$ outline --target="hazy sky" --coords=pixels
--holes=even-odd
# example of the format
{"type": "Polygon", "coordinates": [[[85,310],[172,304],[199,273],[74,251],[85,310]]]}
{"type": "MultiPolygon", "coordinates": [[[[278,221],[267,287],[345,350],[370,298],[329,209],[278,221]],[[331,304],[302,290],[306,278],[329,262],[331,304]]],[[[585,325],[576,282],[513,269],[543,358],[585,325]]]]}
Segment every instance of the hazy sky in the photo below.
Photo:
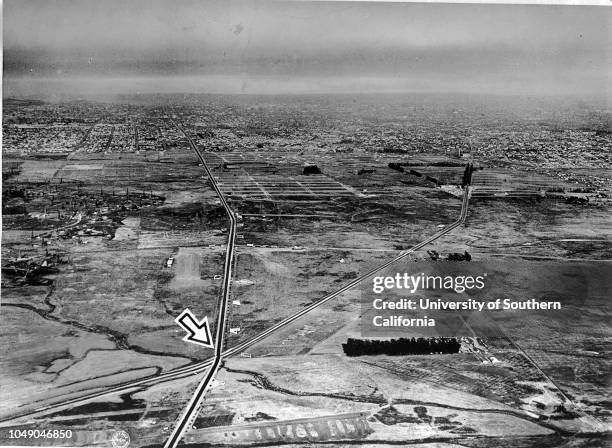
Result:
{"type": "Polygon", "coordinates": [[[452,91],[545,94],[572,93],[610,95],[612,56],[612,9],[608,7],[456,4],[279,2],[268,1],[116,0],[4,0],[4,60],[5,94],[21,88],[46,88],[70,81],[75,86],[95,85],[118,91],[210,91],[256,93],[322,91],[452,91]]]}

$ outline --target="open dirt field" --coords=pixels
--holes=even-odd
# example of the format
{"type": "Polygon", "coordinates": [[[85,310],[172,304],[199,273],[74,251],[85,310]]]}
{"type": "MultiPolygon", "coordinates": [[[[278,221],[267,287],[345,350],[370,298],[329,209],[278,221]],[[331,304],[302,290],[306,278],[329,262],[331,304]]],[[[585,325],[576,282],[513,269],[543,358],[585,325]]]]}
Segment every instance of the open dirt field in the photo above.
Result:
{"type": "MultiPolygon", "coordinates": [[[[13,105],[3,169],[2,311],[2,419],[23,412],[19,425],[108,430],[126,428],[137,447],[161,446],[167,439],[214,357],[224,357],[183,440],[192,444],[302,446],[382,446],[410,444],[433,447],[544,447],[601,445],[612,421],[609,399],[609,306],[611,243],[609,170],[604,167],[605,157],[593,149],[584,167],[575,169],[547,157],[524,136],[540,134],[536,121],[494,118],[477,108],[421,104],[422,99],[326,98],[191,97],[162,96],[107,103],[13,105]],[[409,271],[422,262],[434,273],[488,275],[486,289],[466,292],[419,291],[414,298],[489,302],[499,299],[560,301],[561,311],[455,311],[436,314],[436,326],[402,328],[397,335],[364,335],[363,326],[372,284],[361,275],[439,233],[439,238],[377,275],[409,271]],[[231,355],[216,355],[213,350],[184,341],[186,333],[174,320],[188,307],[198,320],[207,317],[214,335],[227,298],[223,350],[231,350],[340,289],[342,293],[231,355]],[[438,339],[442,336],[456,337],[460,348],[457,353],[345,356],[343,346],[349,338],[387,340],[393,337],[438,339]],[[538,152],[540,170],[518,156],[521,145],[538,152]],[[32,121],[75,116],[78,122],[57,128],[32,121]],[[501,140],[514,149],[503,155],[498,149],[501,140]],[[464,188],[472,168],[475,189],[464,188]],[[362,282],[348,290],[341,289],[356,279],[362,282]],[[228,267],[229,292],[222,291],[228,267]]],[[[587,123],[581,128],[541,134],[560,149],[586,147],[610,138],[587,123]]]]}

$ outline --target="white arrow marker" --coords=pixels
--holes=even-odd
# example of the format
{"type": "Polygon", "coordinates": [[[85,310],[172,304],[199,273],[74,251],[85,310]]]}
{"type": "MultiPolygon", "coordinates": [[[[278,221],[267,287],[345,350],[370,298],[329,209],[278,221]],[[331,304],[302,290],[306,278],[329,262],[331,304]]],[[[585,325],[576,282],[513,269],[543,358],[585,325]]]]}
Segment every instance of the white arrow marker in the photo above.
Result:
{"type": "Polygon", "coordinates": [[[189,333],[182,339],[185,341],[190,342],[214,349],[214,345],[207,317],[198,322],[198,321],[189,309],[185,309],[174,321],[189,333]]]}

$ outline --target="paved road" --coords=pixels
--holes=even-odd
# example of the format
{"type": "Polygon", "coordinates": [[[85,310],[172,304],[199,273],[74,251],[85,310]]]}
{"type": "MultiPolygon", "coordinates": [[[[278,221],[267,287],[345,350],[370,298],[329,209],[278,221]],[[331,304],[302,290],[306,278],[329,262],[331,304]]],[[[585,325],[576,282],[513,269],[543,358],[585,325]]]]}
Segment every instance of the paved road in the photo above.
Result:
{"type": "MultiPolygon", "coordinates": [[[[71,399],[65,399],[60,403],[55,403],[41,406],[34,410],[25,410],[0,419],[0,422],[6,422],[25,417],[36,417],[51,412],[56,412],[69,408],[81,405],[102,397],[139,388],[143,386],[151,386],[159,383],[166,382],[196,374],[213,365],[215,358],[192,364],[150,377],[130,381],[71,399]]],[[[464,223],[467,216],[469,193],[466,189],[463,198],[460,217],[452,223],[422,242],[403,252],[399,256],[359,277],[341,289],[324,297],[319,301],[282,321],[260,334],[222,353],[223,357],[228,357],[239,353],[307,313],[391,265],[443,236],[464,223]]],[[[223,348],[218,343],[216,349],[223,348]]],[[[230,277],[224,276],[224,282],[230,277]]]]}
{"type": "MultiPolygon", "coordinates": [[[[217,332],[215,352],[213,363],[206,377],[198,386],[184,413],[175,427],[164,448],[175,448],[197,414],[202,400],[210,384],[218,370],[220,362],[224,355],[221,350],[223,338],[223,333],[225,326],[225,309],[229,294],[229,288],[231,277],[231,264],[233,253],[233,241],[236,225],[234,217],[230,231],[230,238],[232,238],[232,246],[228,240],[228,250],[226,258],[224,290],[224,299],[222,305],[222,309],[217,322],[217,332]]],[[[260,341],[280,329],[288,325],[309,312],[350,289],[426,245],[434,241],[463,223],[466,218],[469,192],[467,188],[463,198],[461,214],[458,220],[410,249],[403,252],[393,259],[377,267],[349,283],[342,288],[326,296],[322,299],[275,325],[246,342],[238,346],[240,351],[251,345],[260,341]]],[[[199,151],[190,138],[185,134],[193,148],[197,152],[208,175],[228,214],[233,218],[233,213],[225,200],[199,151]]]]}
{"type": "Polygon", "coordinates": [[[223,279],[222,296],[216,321],[215,351],[212,363],[205,377],[198,385],[184,412],[180,417],[178,422],[174,427],[164,447],[173,448],[180,442],[185,432],[191,425],[198,413],[201,403],[219,368],[223,355],[224,338],[226,326],[227,308],[230,292],[237,226],[235,213],[231,209],[204,159],[194,142],[181,127],[174,123],[188,140],[191,147],[197,154],[209,178],[211,183],[227,214],[230,222],[227,245],[223,279]]]}
{"type": "Polygon", "coordinates": [[[464,223],[467,216],[468,203],[469,199],[469,193],[467,189],[463,197],[461,213],[459,219],[420,243],[407,250],[400,253],[400,255],[366,273],[347,284],[342,288],[326,296],[309,306],[303,309],[292,316],[287,318],[256,336],[243,343],[232,348],[225,355],[238,353],[244,350],[250,346],[260,341],[276,331],[282,328],[330,300],[345,292],[360,283],[399,261],[428,244],[438,239],[455,228],[464,223]]]}

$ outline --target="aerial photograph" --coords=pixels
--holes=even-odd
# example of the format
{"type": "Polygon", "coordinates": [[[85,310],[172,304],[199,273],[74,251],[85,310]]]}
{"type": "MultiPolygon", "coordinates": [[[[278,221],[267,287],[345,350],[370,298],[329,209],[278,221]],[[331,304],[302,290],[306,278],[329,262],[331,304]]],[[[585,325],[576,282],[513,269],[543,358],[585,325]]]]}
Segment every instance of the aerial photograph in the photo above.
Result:
{"type": "Polygon", "coordinates": [[[423,2],[256,0],[7,0],[3,1],[1,298],[0,303],[0,447],[208,448],[241,447],[605,448],[612,446],[612,4],[608,1],[570,2],[423,2]]]}

